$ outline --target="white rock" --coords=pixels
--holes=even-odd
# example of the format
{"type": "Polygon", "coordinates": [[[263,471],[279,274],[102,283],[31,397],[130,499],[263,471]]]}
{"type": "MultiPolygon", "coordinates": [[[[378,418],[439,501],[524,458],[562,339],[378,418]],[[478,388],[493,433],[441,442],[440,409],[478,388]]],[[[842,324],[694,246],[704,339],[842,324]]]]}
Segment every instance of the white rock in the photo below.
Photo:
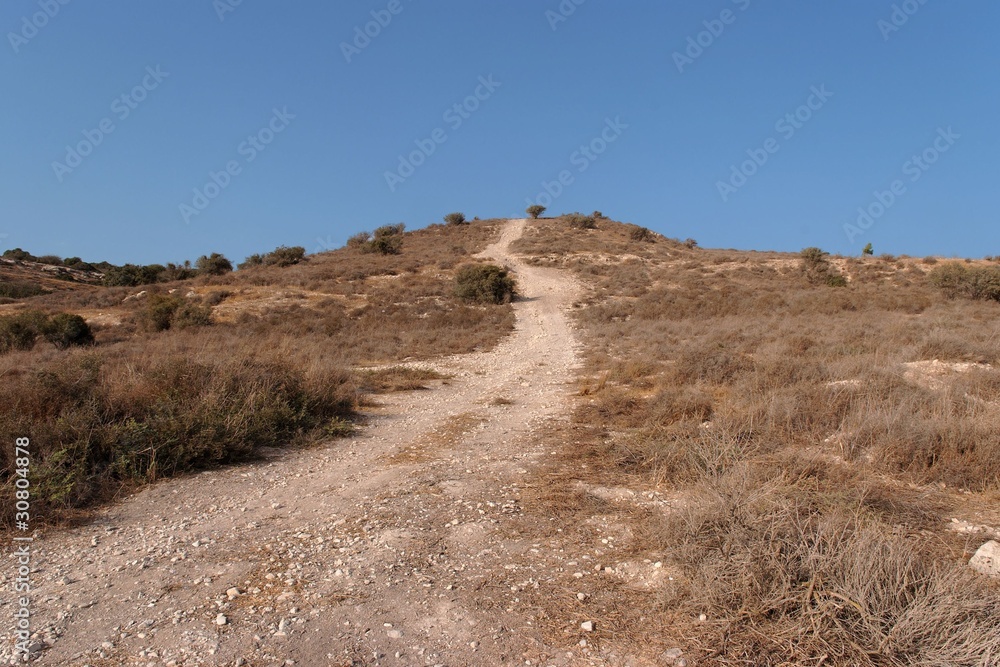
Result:
{"type": "Polygon", "coordinates": [[[223,614],[219,613],[215,620],[215,624],[219,626],[227,625],[228,621],[227,617],[223,614]]]}
{"type": "Polygon", "coordinates": [[[581,623],[581,629],[586,632],[592,632],[594,629],[594,623],[591,621],[588,621],[581,623]]]}
{"type": "Polygon", "coordinates": [[[997,541],[991,540],[982,545],[970,560],[969,565],[978,572],[985,575],[995,577],[1000,577],[1000,545],[997,541]]]}
{"type": "Polygon", "coordinates": [[[668,660],[675,660],[680,657],[683,653],[682,649],[678,648],[671,648],[663,653],[663,657],[668,660]]]}

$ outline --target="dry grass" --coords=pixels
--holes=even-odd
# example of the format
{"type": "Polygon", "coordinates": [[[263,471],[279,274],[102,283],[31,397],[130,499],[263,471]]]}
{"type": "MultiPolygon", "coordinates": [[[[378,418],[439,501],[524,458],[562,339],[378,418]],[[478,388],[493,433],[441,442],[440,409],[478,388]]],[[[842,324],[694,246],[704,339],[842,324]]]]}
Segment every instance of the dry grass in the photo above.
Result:
{"type": "MultiPolygon", "coordinates": [[[[643,489],[661,488],[685,500],[674,513],[637,513],[632,519],[636,550],[660,557],[683,574],[642,615],[656,618],[704,664],[989,665],[1000,657],[1000,606],[994,585],[969,572],[965,562],[976,545],[943,530],[948,517],[985,514],[1000,522],[989,503],[1000,488],[1000,356],[995,330],[1000,304],[950,299],[927,281],[927,265],[909,258],[828,259],[848,279],[846,288],[810,283],[798,255],[699,250],[659,238],[654,244],[631,241],[626,226],[602,219],[597,230],[569,230],[552,220],[533,221],[519,251],[535,254],[531,261],[573,269],[589,288],[574,312],[588,350],[576,421],[599,432],[566,453],[570,478],[594,476],[643,489]]],[[[550,487],[545,503],[564,505],[550,487]]]]}
{"type": "MultiPolygon", "coordinates": [[[[406,234],[401,255],[384,256],[343,249],[310,257],[303,263],[283,268],[264,266],[227,274],[139,288],[89,287],[34,297],[6,308],[77,312],[90,319],[98,343],[94,349],[63,351],[43,342],[32,351],[0,355],[1,429],[11,437],[32,437],[32,505],[38,521],[61,521],[82,507],[111,498],[148,481],[189,470],[250,458],[262,447],[285,445],[348,433],[353,412],[367,393],[414,389],[441,377],[433,372],[397,367],[398,362],[482,349],[495,345],[514,325],[510,305],[467,305],[453,296],[454,266],[485,247],[498,231],[494,221],[446,228],[440,225],[406,234]],[[149,331],[150,303],[181,300],[211,314],[212,325],[149,331]],[[374,364],[390,366],[373,372],[363,369],[374,364]]],[[[13,451],[0,452],[3,507],[12,510],[13,451]]],[[[10,524],[11,512],[0,515],[0,525],[10,524]]]]}

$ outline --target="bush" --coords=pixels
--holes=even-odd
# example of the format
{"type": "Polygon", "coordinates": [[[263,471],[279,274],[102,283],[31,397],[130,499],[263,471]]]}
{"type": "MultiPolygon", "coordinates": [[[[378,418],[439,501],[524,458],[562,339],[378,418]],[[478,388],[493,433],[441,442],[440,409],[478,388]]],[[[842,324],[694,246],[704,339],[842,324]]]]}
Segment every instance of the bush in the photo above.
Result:
{"type": "Polygon", "coordinates": [[[84,318],[76,314],[60,313],[49,318],[42,328],[42,332],[46,340],[60,349],[66,349],[72,346],[90,345],[94,343],[93,333],[84,318]]]}
{"type": "Polygon", "coordinates": [[[3,258],[19,261],[35,261],[36,259],[32,254],[19,248],[15,248],[4,251],[3,258]]]}
{"type": "Polygon", "coordinates": [[[802,270],[809,282],[816,284],[823,284],[833,287],[843,287],[848,285],[846,278],[827,260],[828,253],[817,247],[808,247],[799,252],[803,263],[802,270]]]}
{"type": "Polygon", "coordinates": [[[698,247],[698,243],[695,239],[691,238],[687,238],[683,243],[684,246],[689,249],[694,249],[698,247]]]}
{"type": "Polygon", "coordinates": [[[508,303],[515,294],[515,282],[506,269],[495,265],[487,264],[475,264],[460,267],[456,274],[455,283],[455,294],[461,299],[471,302],[497,304],[508,303]]]}
{"type": "Polygon", "coordinates": [[[530,206],[526,209],[526,213],[533,219],[536,219],[540,216],[546,211],[546,208],[547,207],[535,204],[530,206]]]}
{"type": "Polygon", "coordinates": [[[232,263],[225,257],[218,253],[213,253],[208,256],[202,256],[197,259],[195,265],[198,271],[211,275],[220,275],[233,271],[232,263]]]}
{"type": "Polygon", "coordinates": [[[585,216],[579,213],[572,213],[564,216],[564,219],[571,228],[580,229],[596,229],[597,225],[593,216],[585,216]]]}
{"type": "Polygon", "coordinates": [[[641,242],[655,242],[655,233],[650,230],[650,229],[636,225],[628,225],[629,231],[629,238],[634,241],[641,242]]]}
{"type": "Polygon", "coordinates": [[[862,250],[862,255],[866,256],[870,256],[874,255],[874,251],[872,243],[868,243],[862,250]]]}
{"type": "Polygon", "coordinates": [[[384,255],[391,255],[400,254],[403,243],[403,237],[394,235],[392,236],[377,236],[368,243],[368,251],[384,255]]]}
{"type": "Polygon", "coordinates": [[[63,266],[80,271],[92,272],[96,270],[94,266],[78,257],[68,257],[63,260],[63,266]]]}
{"type": "Polygon", "coordinates": [[[355,249],[364,250],[371,239],[371,233],[364,231],[353,235],[348,238],[346,243],[346,247],[355,249]]]}
{"type": "Polygon", "coordinates": [[[20,281],[0,281],[0,297],[15,299],[27,298],[47,293],[46,291],[39,286],[32,283],[20,281]]]}
{"type": "Polygon", "coordinates": [[[241,270],[259,266],[270,266],[285,267],[300,263],[305,258],[305,248],[300,246],[286,247],[288,246],[280,246],[269,253],[263,254],[254,254],[246,258],[242,263],[238,264],[237,268],[241,270]]]}
{"type": "Polygon", "coordinates": [[[39,311],[29,310],[0,318],[0,354],[16,350],[29,350],[33,348],[38,337],[42,334],[47,322],[47,316],[39,311]]]}
{"type": "Polygon", "coordinates": [[[212,309],[210,305],[189,300],[185,300],[174,312],[171,318],[170,325],[180,329],[198,326],[207,326],[212,324],[211,313],[212,315],[212,309]]]}
{"type": "Polygon", "coordinates": [[[376,228],[373,234],[374,238],[379,238],[391,236],[401,236],[405,229],[405,224],[401,222],[391,225],[386,225],[376,228]]]}
{"type": "Polygon", "coordinates": [[[348,241],[348,246],[355,248],[364,253],[376,253],[386,255],[400,254],[403,243],[403,234],[405,227],[404,222],[391,225],[386,225],[375,229],[374,233],[362,232],[354,235],[348,241]]]}
{"type": "Polygon", "coordinates": [[[40,256],[35,259],[36,262],[48,265],[55,266],[63,266],[63,261],[60,257],[53,255],[43,255],[45,256],[40,256]]]}
{"type": "Polygon", "coordinates": [[[177,296],[161,294],[150,294],[148,298],[144,309],[140,317],[140,327],[146,331],[157,332],[169,329],[175,312],[179,309],[182,303],[181,299],[177,296]]]}
{"type": "Polygon", "coordinates": [[[444,220],[446,224],[451,225],[457,225],[468,224],[464,214],[460,212],[454,212],[448,214],[444,216],[444,220]]]}
{"type": "Polygon", "coordinates": [[[970,267],[959,263],[952,262],[935,267],[927,276],[931,284],[945,292],[951,299],[960,296],[972,299],[1000,301],[1000,266],[978,266],[970,267]]]}
{"type": "Polygon", "coordinates": [[[106,286],[137,286],[156,283],[160,275],[167,268],[159,265],[151,265],[145,266],[129,264],[118,267],[112,267],[105,272],[102,283],[106,286]]]}
{"type": "Polygon", "coordinates": [[[263,263],[266,265],[271,265],[280,267],[284,267],[296,264],[302,261],[305,255],[305,248],[300,246],[289,247],[285,246],[280,246],[263,257],[263,263]]]}
{"type": "Polygon", "coordinates": [[[264,264],[262,254],[254,254],[245,258],[244,262],[238,264],[237,267],[240,271],[248,268],[260,266],[264,264]]]}
{"type": "MultiPolygon", "coordinates": [[[[62,511],[109,498],[128,487],[183,472],[250,458],[263,447],[287,446],[338,418],[351,417],[354,395],[349,374],[336,372],[308,375],[288,362],[247,360],[238,355],[212,363],[194,362],[180,352],[150,360],[140,348],[128,354],[107,357],[91,354],[29,368],[14,381],[0,386],[0,428],[6,433],[31,434],[33,442],[32,467],[32,509],[40,515],[59,519],[62,511]]],[[[0,526],[9,526],[13,515],[13,447],[0,453],[0,526]]]]}

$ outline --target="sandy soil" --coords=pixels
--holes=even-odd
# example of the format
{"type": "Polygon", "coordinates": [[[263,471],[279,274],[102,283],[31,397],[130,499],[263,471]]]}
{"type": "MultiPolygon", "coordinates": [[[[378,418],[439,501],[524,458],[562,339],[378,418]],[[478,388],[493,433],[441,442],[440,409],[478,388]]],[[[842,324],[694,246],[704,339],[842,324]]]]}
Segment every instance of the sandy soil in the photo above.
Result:
{"type": "MultiPolygon", "coordinates": [[[[588,642],[584,587],[599,575],[601,546],[582,555],[537,528],[546,518],[524,514],[523,488],[547,453],[540,431],[567,416],[578,346],[565,312],[579,291],[567,272],[525,265],[509,254],[508,245],[522,234],[526,220],[511,220],[484,255],[514,268],[522,297],[515,305],[518,328],[493,351],[442,359],[433,366],[451,377],[428,390],[389,395],[357,436],[304,450],[271,452],[263,462],[164,481],[100,512],[95,521],[77,529],[46,532],[35,545],[33,620],[35,661],[38,665],[380,665],[647,664],[594,649],[588,642]],[[555,642],[538,628],[539,595],[564,616],[565,638],[555,642]]],[[[0,662],[11,659],[9,634],[0,641],[0,662]]]]}

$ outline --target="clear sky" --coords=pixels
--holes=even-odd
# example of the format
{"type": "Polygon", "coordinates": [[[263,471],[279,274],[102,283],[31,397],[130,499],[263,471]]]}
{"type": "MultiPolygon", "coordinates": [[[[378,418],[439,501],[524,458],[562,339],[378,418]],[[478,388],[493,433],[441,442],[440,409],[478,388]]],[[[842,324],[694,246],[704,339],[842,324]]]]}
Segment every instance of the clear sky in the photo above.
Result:
{"type": "Polygon", "coordinates": [[[869,241],[878,252],[975,256],[1000,253],[997,174],[1000,151],[1000,4],[993,0],[666,1],[556,0],[243,0],[5,0],[0,7],[0,82],[0,247],[120,263],[181,261],[217,250],[234,260],[284,244],[315,250],[339,246],[353,232],[400,220],[417,229],[454,210],[482,218],[520,216],[530,201],[550,202],[550,213],[595,210],[709,247],[796,250],[814,244],[832,252],[856,253],[869,241]]]}

